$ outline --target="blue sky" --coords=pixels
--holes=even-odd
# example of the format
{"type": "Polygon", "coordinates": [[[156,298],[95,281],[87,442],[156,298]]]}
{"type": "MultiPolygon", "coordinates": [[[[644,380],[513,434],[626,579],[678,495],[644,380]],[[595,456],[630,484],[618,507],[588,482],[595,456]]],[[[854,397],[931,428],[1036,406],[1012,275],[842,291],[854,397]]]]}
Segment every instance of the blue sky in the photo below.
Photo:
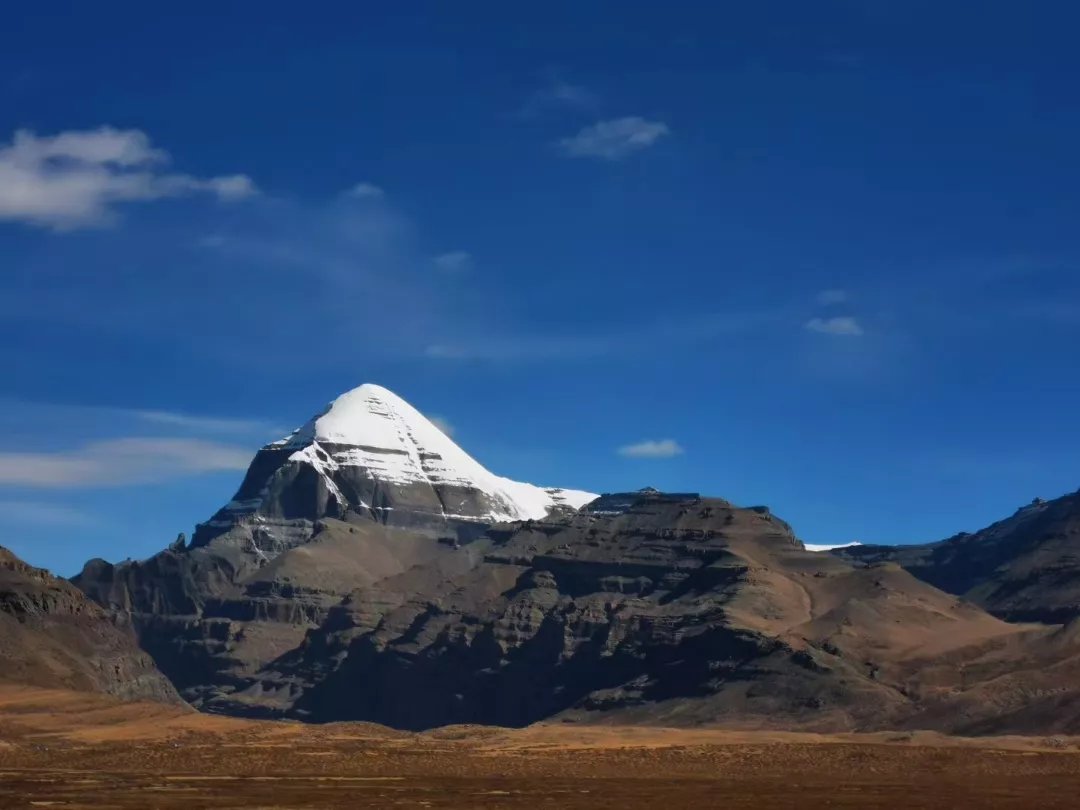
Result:
{"type": "Polygon", "coordinates": [[[172,16],[141,3],[23,5],[5,11],[0,55],[0,544],[69,575],[88,557],[146,557],[227,501],[255,449],[358,383],[379,382],[452,426],[456,440],[492,470],[528,481],[605,491],[653,485],[772,505],[808,542],[930,541],[998,519],[1033,497],[1073,491],[1080,481],[1076,344],[1080,333],[1080,246],[1077,239],[1080,54],[1072,42],[1080,12],[1067,3],[966,3],[869,2],[445,4],[382,4],[191,3],[172,16]]]}

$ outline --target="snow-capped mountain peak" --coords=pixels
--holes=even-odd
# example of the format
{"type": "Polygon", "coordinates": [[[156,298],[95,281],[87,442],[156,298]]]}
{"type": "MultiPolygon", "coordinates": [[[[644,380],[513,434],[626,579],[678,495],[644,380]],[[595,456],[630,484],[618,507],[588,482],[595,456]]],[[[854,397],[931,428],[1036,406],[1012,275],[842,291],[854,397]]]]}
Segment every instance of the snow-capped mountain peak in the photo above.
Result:
{"type": "Polygon", "coordinates": [[[491,496],[495,502],[491,514],[482,517],[494,520],[540,519],[555,506],[578,508],[597,496],[588,492],[543,488],[494,475],[465,452],[431,421],[403,399],[384,387],[374,384],[364,384],[343,394],[329,404],[325,410],[280,442],[284,447],[299,448],[292,460],[307,461],[309,454],[304,449],[316,444],[323,446],[330,458],[330,466],[364,468],[382,482],[476,489],[491,496]]]}
{"type": "Polygon", "coordinates": [[[314,520],[326,516],[340,517],[350,512],[397,525],[441,523],[485,523],[543,518],[557,508],[577,509],[598,496],[588,492],[536,486],[495,475],[470,456],[424,415],[387,388],[367,383],[343,394],[289,436],[265,446],[257,455],[234,499],[201,529],[202,537],[213,536],[248,518],[263,520],[314,520]]]}

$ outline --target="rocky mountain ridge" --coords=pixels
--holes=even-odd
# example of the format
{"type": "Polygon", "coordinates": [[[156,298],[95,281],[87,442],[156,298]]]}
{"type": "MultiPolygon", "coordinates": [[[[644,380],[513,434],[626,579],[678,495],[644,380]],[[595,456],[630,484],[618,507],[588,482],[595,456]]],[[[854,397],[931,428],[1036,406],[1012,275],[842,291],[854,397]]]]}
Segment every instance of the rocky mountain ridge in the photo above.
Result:
{"type": "Polygon", "coordinates": [[[138,647],[131,629],[115,626],[103,609],[91,601],[74,586],[42,569],[29,566],[7,549],[0,547],[0,680],[18,683],[104,693],[123,698],[180,703],[179,697],[169,682],[156,668],[151,658],[138,647]]]}
{"type": "Polygon", "coordinates": [[[916,576],[948,592],[964,596],[995,615],[1010,621],[1067,622],[1080,618],[1080,495],[1080,491],[1049,500],[1037,498],[1005,519],[974,533],[962,533],[937,543],[896,546],[857,546],[834,550],[836,554],[853,561],[877,563],[887,561],[899,564],[916,576]]]}
{"type": "Polygon", "coordinates": [[[350,593],[296,649],[205,705],[207,709],[235,714],[315,720],[366,719],[412,730],[450,723],[522,725],[542,719],[816,729],[935,728],[952,732],[1030,730],[1044,721],[1051,701],[1062,725],[1080,725],[1080,688],[1046,688],[1080,667],[1075,629],[1005,623],[916,579],[895,564],[853,565],[835,556],[806,551],[786,524],[764,508],[742,509],[724,500],[648,492],[605,496],[573,516],[495,527],[450,559],[426,564],[350,593]]]}

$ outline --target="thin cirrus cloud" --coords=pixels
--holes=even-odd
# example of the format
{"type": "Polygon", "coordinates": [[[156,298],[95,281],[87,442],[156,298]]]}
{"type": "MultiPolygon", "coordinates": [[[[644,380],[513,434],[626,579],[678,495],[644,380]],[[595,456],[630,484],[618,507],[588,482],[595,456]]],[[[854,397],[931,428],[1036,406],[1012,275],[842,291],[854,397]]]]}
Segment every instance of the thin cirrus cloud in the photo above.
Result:
{"type": "Polygon", "coordinates": [[[524,118],[535,118],[546,112],[557,110],[561,108],[573,110],[591,110],[599,106],[598,96],[582,85],[569,82],[555,77],[541,88],[533,93],[520,110],[520,116],[524,118]]]}
{"type": "Polygon", "coordinates": [[[594,158],[611,161],[618,161],[652,146],[660,139],[670,134],[670,128],[663,122],[647,120],[639,116],[628,116],[600,122],[583,128],[576,135],[559,140],[558,145],[565,156],[579,158],[594,158]]]}
{"type": "Polygon", "coordinates": [[[471,269],[473,265],[473,257],[469,252],[462,250],[457,250],[444,253],[434,257],[432,260],[436,268],[445,273],[451,274],[464,273],[471,269]]]}
{"type": "Polygon", "coordinates": [[[850,297],[847,291],[842,289],[828,289],[822,291],[817,294],[816,299],[819,304],[823,306],[830,306],[845,303],[849,301],[850,297]]]}
{"type": "Polygon", "coordinates": [[[252,457],[249,448],[197,438],[159,438],[125,437],[87,443],[70,451],[50,452],[0,452],[0,484],[33,488],[102,488],[161,482],[205,473],[244,470],[252,457]]]}
{"type": "Polygon", "coordinates": [[[443,433],[448,437],[453,437],[454,433],[454,427],[445,417],[434,415],[429,417],[429,421],[433,424],[443,433]]]}
{"type": "Polygon", "coordinates": [[[683,447],[672,439],[663,439],[661,440],[647,440],[620,447],[617,451],[619,455],[626,458],[645,459],[657,459],[670,458],[681,455],[685,452],[683,447]]]}
{"type": "Polygon", "coordinates": [[[788,307],[776,307],[769,309],[704,313],[695,316],[683,313],[678,316],[614,327],[610,330],[588,334],[532,335],[489,334],[431,344],[424,349],[424,356],[432,361],[455,362],[496,362],[579,361],[629,353],[636,354],[711,341],[726,336],[755,333],[789,323],[792,316],[788,307]]]}
{"type": "Polygon", "coordinates": [[[385,190],[379,186],[369,182],[359,182],[350,188],[346,193],[347,196],[359,199],[380,199],[386,196],[385,190]]]}
{"type": "Polygon", "coordinates": [[[0,503],[0,522],[7,524],[54,527],[55,528],[87,528],[100,525],[100,519],[96,516],[70,506],[49,501],[2,499],[0,503]]]}
{"type": "Polygon", "coordinates": [[[54,403],[0,398],[0,436],[28,432],[54,436],[74,426],[84,429],[106,429],[120,435],[136,435],[142,428],[153,429],[162,426],[182,432],[184,436],[198,435],[225,435],[242,441],[282,435],[289,430],[278,422],[267,419],[198,414],[154,409],[54,403]]]}
{"type": "Polygon", "coordinates": [[[105,126],[90,130],[72,130],[42,137],[29,130],[16,130],[10,143],[0,145],[0,219],[60,230],[104,226],[116,220],[118,204],[150,201],[207,193],[221,200],[232,201],[256,195],[258,191],[251,178],[243,174],[202,177],[165,171],[170,158],[167,152],[151,145],[149,137],[140,130],[122,130],[105,126]]]}
{"type": "Polygon", "coordinates": [[[851,316],[836,316],[827,318],[817,317],[813,318],[806,322],[805,327],[808,331],[835,336],[843,336],[856,337],[864,334],[864,330],[856,318],[851,316]]]}
{"type": "Polygon", "coordinates": [[[199,432],[231,434],[281,435],[288,430],[274,423],[263,420],[205,416],[199,416],[168,411],[148,410],[134,410],[129,412],[142,422],[180,428],[199,432]]]}

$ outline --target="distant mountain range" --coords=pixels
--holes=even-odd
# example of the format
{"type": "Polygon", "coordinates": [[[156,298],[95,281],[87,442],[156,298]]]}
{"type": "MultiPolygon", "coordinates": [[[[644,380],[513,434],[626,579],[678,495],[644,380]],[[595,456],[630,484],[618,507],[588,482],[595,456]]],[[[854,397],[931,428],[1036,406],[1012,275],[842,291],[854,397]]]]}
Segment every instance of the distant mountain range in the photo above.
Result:
{"type": "Polygon", "coordinates": [[[93,559],[73,582],[121,627],[132,627],[141,645],[186,700],[206,711],[320,721],[364,719],[412,729],[459,722],[521,725],[544,719],[833,730],[926,728],[965,733],[1080,732],[1080,493],[1033,504],[981,532],[923,546],[856,546],[811,551],[766,507],[742,508],[720,499],[651,490],[602,496],[514,482],[488,472],[417,411],[386,389],[367,384],[345,394],[294,433],[258,451],[237,494],[193,534],[146,560],[115,565],[93,559]]]}
{"type": "Polygon", "coordinates": [[[896,562],[922,579],[948,592],[959,594],[1005,620],[1053,623],[1068,622],[1080,616],[1080,495],[1079,491],[1051,501],[1036,499],[1009,517],[973,534],[963,533],[938,543],[903,546],[861,546],[839,549],[835,552],[848,559],[864,563],[896,562]]]}

